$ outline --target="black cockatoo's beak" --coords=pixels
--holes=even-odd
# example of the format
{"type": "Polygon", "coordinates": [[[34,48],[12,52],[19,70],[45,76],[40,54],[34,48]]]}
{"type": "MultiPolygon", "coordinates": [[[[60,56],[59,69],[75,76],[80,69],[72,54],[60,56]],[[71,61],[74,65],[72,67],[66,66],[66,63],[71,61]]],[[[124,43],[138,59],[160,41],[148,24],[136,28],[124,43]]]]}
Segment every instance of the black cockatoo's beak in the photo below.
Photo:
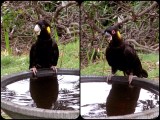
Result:
{"type": "Polygon", "coordinates": [[[41,30],[38,24],[36,25],[35,25],[34,30],[38,36],[39,35],[40,35],[41,30]]]}
{"type": "Polygon", "coordinates": [[[107,38],[107,40],[111,41],[112,40],[112,36],[109,32],[105,31],[104,34],[107,38]]]}

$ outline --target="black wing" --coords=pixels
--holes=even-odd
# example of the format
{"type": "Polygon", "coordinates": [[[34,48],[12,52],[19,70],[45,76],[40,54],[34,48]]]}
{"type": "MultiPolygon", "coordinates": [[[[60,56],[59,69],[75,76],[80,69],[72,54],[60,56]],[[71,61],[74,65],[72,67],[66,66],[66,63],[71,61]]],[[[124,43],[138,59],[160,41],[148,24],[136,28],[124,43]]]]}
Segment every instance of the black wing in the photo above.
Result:
{"type": "Polygon", "coordinates": [[[51,63],[52,62],[51,64],[54,66],[56,66],[58,61],[59,55],[59,51],[57,43],[53,40],[52,47],[53,50],[52,57],[51,63]]]}
{"type": "Polygon", "coordinates": [[[29,64],[29,69],[33,67],[34,66],[36,66],[36,57],[37,59],[36,54],[36,44],[33,44],[30,51],[30,56],[28,57],[30,57],[29,61],[30,59],[29,64]]]}
{"type": "Polygon", "coordinates": [[[140,74],[142,69],[142,66],[139,58],[134,48],[131,46],[127,44],[125,46],[124,53],[126,60],[126,65],[129,72],[133,72],[133,74],[139,76],[138,74],[140,74]]]}

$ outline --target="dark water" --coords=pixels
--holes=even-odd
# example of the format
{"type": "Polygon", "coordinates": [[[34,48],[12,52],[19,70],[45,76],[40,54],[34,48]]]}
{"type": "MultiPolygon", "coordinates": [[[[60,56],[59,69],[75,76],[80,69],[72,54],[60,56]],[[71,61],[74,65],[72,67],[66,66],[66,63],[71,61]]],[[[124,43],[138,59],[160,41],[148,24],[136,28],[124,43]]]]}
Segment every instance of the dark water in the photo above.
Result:
{"type": "Polygon", "coordinates": [[[49,77],[34,79],[27,79],[16,82],[7,86],[3,89],[1,91],[1,98],[3,98],[16,104],[27,106],[35,107],[47,109],[62,110],[79,110],[79,85],[79,76],[67,75],[59,75],[56,77],[49,77]]]}
{"type": "Polygon", "coordinates": [[[136,113],[151,109],[159,106],[159,96],[144,89],[136,87],[132,87],[132,88],[127,85],[123,85],[119,84],[108,85],[107,83],[81,83],[81,93],[84,93],[82,94],[81,95],[81,113],[82,117],[100,117],[113,116],[131,114],[136,113]]]}
{"type": "Polygon", "coordinates": [[[27,79],[16,82],[7,86],[1,90],[1,97],[7,100],[19,105],[36,107],[48,109],[59,110],[79,110],[80,102],[81,101],[81,112],[82,117],[101,117],[121,115],[130,114],[136,113],[151,109],[159,106],[159,96],[144,89],[136,87],[131,88],[126,85],[117,84],[109,85],[106,83],[81,83],[81,89],[79,93],[79,76],[75,76],[65,75],[61,76],[59,75],[51,79],[49,78],[34,80],[27,79]],[[80,92],[80,97],[79,95],[80,92]]]}

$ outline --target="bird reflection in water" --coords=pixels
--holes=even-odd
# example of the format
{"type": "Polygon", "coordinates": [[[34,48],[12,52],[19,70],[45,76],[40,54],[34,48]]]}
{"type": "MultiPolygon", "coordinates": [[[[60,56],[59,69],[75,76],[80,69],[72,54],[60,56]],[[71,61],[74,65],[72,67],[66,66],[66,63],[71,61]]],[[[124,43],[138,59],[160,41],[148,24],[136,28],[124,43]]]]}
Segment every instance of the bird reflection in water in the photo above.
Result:
{"type": "Polygon", "coordinates": [[[30,82],[30,90],[31,96],[34,101],[36,104],[37,108],[51,109],[54,108],[54,105],[57,100],[59,88],[57,77],[57,75],[55,74],[52,76],[43,77],[39,77],[35,79],[32,79],[31,77],[30,82]]]}
{"type": "Polygon", "coordinates": [[[106,105],[106,109],[108,117],[109,116],[116,116],[121,115],[132,114],[135,112],[136,104],[137,106],[137,101],[139,97],[140,91],[141,88],[137,87],[132,87],[132,88],[127,85],[119,84],[112,84],[112,87],[109,94],[107,98],[106,105]]]}

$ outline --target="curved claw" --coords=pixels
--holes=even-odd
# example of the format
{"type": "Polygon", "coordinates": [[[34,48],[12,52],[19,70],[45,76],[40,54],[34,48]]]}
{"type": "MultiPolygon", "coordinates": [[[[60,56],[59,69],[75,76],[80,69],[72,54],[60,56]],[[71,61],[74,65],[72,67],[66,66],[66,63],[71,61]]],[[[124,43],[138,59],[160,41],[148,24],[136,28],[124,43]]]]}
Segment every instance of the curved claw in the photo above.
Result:
{"type": "Polygon", "coordinates": [[[131,83],[133,78],[133,74],[130,74],[128,79],[129,83],[130,86],[131,83]]]}
{"type": "Polygon", "coordinates": [[[131,83],[133,79],[133,77],[134,77],[132,73],[128,76],[129,78],[128,79],[129,83],[129,87],[131,88],[135,87],[131,85],[131,83]]]}
{"type": "Polygon", "coordinates": [[[38,70],[34,67],[29,70],[33,71],[34,75],[36,75],[37,71],[38,70]]]}
{"type": "Polygon", "coordinates": [[[109,74],[106,80],[107,83],[110,81],[113,75],[114,74],[110,74],[110,76],[109,74]]]}
{"type": "Polygon", "coordinates": [[[54,72],[57,73],[57,69],[56,66],[52,66],[50,67],[54,70],[52,71],[56,71],[54,72]]]}

